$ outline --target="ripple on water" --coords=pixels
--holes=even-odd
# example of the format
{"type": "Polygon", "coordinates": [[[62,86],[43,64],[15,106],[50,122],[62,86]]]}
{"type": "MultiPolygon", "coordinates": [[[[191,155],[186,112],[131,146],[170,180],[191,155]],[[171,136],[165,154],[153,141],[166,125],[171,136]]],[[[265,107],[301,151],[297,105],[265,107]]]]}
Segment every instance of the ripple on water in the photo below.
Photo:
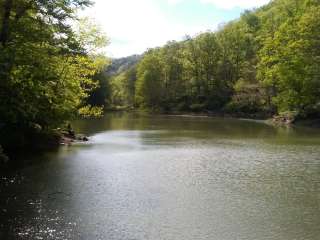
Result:
{"type": "Polygon", "coordinates": [[[22,169],[14,177],[1,177],[0,222],[0,236],[6,234],[13,239],[68,239],[149,240],[209,240],[213,239],[226,240],[290,240],[294,239],[318,240],[320,235],[320,144],[315,133],[308,139],[309,133],[282,131],[256,123],[223,120],[166,118],[127,118],[110,116],[109,118],[95,121],[95,125],[82,125],[84,130],[94,128],[96,132],[92,132],[91,142],[67,147],[62,147],[58,153],[49,155],[39,164],[22,169]]]}

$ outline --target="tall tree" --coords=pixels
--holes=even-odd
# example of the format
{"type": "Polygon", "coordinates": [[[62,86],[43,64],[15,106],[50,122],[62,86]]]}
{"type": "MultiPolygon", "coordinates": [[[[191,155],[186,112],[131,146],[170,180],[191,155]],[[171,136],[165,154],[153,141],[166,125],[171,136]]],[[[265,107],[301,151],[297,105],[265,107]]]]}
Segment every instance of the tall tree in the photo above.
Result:
{"type": "Polygon", "coordinates": [[[161,64],[158,54],[155,50],[150,50],[145,56],[139,64],[137,70],[136,94],[136,103],[141,106],[153,109],[157,109],[161,105],[163,93],[163,83],[162,81],[163,77],[162,73],[161,64]]]}
{"type": "MultiPolygon", "coordinates": [[[[0,92],[0,127],[1,135],[14,129],[18,129],[22,134],[36,124],[45,130],[58,126],[66,120],[78,113],[79,108],[84,106],[84,100],[95,86],[92,78],[102,67],[107,62],[86,48],[88,41],[84,44],[80,39],[80,35],[72,28],[71,23],[77,21],[76,13],[77,9],[88,6],[92,3],[88,0],[59,0],[55,1],[33,0],[0,0],[0,4],[3,11],[0,16],[0,92]]],[[[90,42],[98,47],[97,42],[90,42]]],[[[97,40],[100,35],[96,35],[97,40]]]]}

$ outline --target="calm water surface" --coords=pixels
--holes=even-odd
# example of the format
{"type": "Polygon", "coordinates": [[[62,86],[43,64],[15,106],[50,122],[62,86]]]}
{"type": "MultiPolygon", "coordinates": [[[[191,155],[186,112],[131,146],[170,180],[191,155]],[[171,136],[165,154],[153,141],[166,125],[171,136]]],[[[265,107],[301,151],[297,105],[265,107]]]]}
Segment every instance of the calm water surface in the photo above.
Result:
{"type": "Polygon", "coordinates": [[[0,179],[0,239],[66,239],[153,240],[320,240],[320,130],[304,128],[274,128],[259,122],[239,120],[191,117],[155,116],[116,113],[106,115],[105,119],[74,122],[76,130],[90,135],[90,142],[61,147],[58,151],[30,157],[24,156],[26,164],[0,179]],[[33,164],[27,163],[31,159],[33,164]]]}

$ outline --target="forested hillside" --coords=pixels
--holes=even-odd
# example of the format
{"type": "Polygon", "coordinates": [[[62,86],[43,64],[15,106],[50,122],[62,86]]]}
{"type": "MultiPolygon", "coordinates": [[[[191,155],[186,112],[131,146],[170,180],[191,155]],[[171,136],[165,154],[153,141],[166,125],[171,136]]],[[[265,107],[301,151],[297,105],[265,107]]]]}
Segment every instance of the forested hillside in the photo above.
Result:
{"type": "Polygon", "coordinates": [[[0,0],[0,130],[0,144],[7,148],[15,148],[32,144],[36,140],[43,141],[42,135],[53,136],[50,132],[75,116],[82,114],[86,115],[100,113],[101,109],[93,108],[87,104],[87,98],[89,94],[97,85],[94,77],[104,69],[108,61],[100,51],[108,41],[99,28],[91,21],[87,19],[79,19],[76,14],[78,10],[90,6],[92,1],[86,0],[53,1],[31,0],[0,0]]]}
{"type": "Polygon", "coordinates": [[[180,42],[168,42],[165,46],[147,51],[137,66],[121,73],[113,79],[113,84],[120,87],[113,88],[113,103],[131,105],[136,107],[156,110],[177,111],[220,111],[234,113],[242,115],[262,115],[269,116],[286,112],[302,117],[319,115],[320,107],[320,0],[274,0],[267,5],[255,10],[244,12],[239,19],[226,24],[214,32],[206,32],[180,42]]]}
{"type": "Polygon", "coordinates": [[[110,65],[106,68],[105,72],[106,72],[108,76],[117,75],[127,70],[133,66],[137,64],[142,57],[141,55],[133,55],[131,56],[126,57],[122,58],[114,59],[110,60],[112,61],[110,65]]]}
{"type": "Polygon", "coordinates": [[[81,115],[88,116],[101,114],[103,109],[118,108],[135,108],[171,112],[218,112],[234,114],[238,116],[271,116],[277,114],[304,118],[320,116],[320,0],[273,0],[269,4],[258,9],[243,12],[240,18],[224,25],[214,32],[204,32],[192,38],[187,38],[180,42],[172,41],[161,47],[149,50],[143,54],[114,60],[111,66],[107,68],[109,61],[101,51],[108,42],[102,31],[90,20],[77,18],[77,11],[91,5],[91,0],[48,1],[36,0],[0,0],[0,136],[0,145],[6,147],[28,145],[40,135],[44,135],[61,126],[74,117],[81,115]]]}
{"type": "Polygon", "coordinates": [[[110,110],[125,109],[129,107],[133,106],[135,89],[136,73],[135,71],[137,63],[139,62],[142,57],[141,55],[133,55],[127,57],[116,59],[111,59],[111,64],[107,66],[98,74],[95,77],[98,83],[98,87],[91,92],[87,102],[92,106],[101,107],[106,110],[110,110]]]}

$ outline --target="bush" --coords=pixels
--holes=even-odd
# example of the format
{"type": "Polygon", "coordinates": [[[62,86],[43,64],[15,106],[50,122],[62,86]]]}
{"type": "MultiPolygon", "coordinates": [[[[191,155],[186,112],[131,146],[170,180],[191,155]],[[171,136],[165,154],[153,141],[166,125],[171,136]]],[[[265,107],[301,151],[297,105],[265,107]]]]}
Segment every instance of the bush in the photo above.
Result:
{"type": "Polygon", "coordinates": [[[193,112],[200,112],[205,110],[206,108],[206,104],[204,103],[195,103],[190,105],[190,110],[193,112]]]}
{"type": "Polygon", "coordinates": [[[181,102],[176,104],[175,105],[172,109],[175,111],[188,111],[189,109],[189,105],[185,102],[181,102]]]}
{"type": "Polygon", "coordinates": [[[254,102],[240,102],[230,101],[225,107],[225,111],[231,113],[243,113],[250,114],[262,112],[264,111],[262,106],[254,102]]]}

